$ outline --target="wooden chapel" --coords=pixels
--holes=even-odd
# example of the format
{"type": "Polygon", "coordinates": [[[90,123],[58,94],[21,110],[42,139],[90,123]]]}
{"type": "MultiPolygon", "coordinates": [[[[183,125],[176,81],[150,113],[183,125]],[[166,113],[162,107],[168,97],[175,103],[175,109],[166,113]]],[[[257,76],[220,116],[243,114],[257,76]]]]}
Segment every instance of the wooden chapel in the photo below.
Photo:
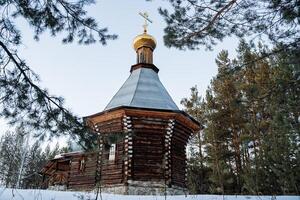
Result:
{"type": "MultiPolygon", "coordinates": [[[[101,183],[105,191],[114,193],[131,194],[162,194],[166,192],[170,194],[183,194],[186,190],[186,147],[189,137],[200,129],[200,124],[187,114],[178,108],[159,79],[158,74],[159,70],[153,63],[153,52],[156,46],[156,41],[145,29],[143,34],[136,36],[133,42],[134,49],[137,54],[137,63],[131,67],[129,77],[102,112],[86,117],[88,122],[101,137],[111,133],[115,134],[124,133],[124,138],[114,144],[110,144],[110,149],[102,151],[107,155],[100,155],[103,163],[101,171],[101,183]]],[[[105,148],[104,139],[102,138],[100,148],[105,148]]]]}
{"type": "Polygon", "coordinates": [[[80,189],[91,190],[96,188],[99,183],[101,183],[102,192],[121,194],[140,194],[145,195],[156,194],[186,194],[187,169],[186,146],[191,135],[200,130],[200,124],[185,112],[180,110],[176,105],[161,82],[158,75],[159,70],[153,63],[153,52],[156,46],[156,42],[154,37],[148,34],[145,27],[144,33],[136,36],[133,42],[134,49],[137,54],[137,63],[131,67],[129,77],[114,96],[102,112],[84,118],[87,124],[98,134],[99,140],[99,153],[70,153],[51,161],[53,163],[48,164],[48,168],[44,168],[44,173],[50,176],[50,168],[52,174],[59,172],[55,170],[59,163],[64,163],[65,174],[64,183],[67,189],[80,189]],[[119,139],[107,143],[107,138],[113,135],[120,135],[119,139]]]}

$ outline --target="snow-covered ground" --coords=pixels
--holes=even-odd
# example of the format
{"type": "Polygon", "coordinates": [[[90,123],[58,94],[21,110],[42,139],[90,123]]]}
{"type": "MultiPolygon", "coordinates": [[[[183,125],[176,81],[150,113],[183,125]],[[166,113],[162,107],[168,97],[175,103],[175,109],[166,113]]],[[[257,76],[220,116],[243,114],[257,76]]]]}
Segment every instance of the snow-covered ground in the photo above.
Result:
{"type": "MultiPolygon", "coordinates": [[[[95,193],[75,192],[52,191],[50,190],[27,190],[4,188],[0,188],[0,200],[95,200],[95,193]]],[[[224,195],[226,196],[218,195],[189,195],[187,196],[167,196],[167,200],[300,200],[300,196],[246,196],[224,195]]],[[[102,194],[102,200],[163,200],[166,198],[163,196],[132,196],[122,195],[102,194]]],[[[97,198],[100,200],[100,197],[97,198]]]]}

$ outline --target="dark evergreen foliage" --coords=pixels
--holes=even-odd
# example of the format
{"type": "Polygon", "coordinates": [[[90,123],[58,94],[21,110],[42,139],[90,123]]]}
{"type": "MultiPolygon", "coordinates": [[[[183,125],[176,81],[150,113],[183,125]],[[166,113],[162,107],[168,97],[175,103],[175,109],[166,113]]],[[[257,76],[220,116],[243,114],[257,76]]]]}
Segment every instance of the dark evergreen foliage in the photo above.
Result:
{"type": "Polygon", "coordinates": [[[66,1],[64,0],[46,1],[28,1],[24,0],[16,1],[11,1],[5,0],[0,2],[0,12],[1,14],[0,23],[0,117],[6,118],[10,124],[23,127],[25,131],[33,132],[35,136],[40,138],[41,140],[47,137],[60,136],[65,134],[69,134],[78,139],[86,148],[90,148],[93,144],[89,141],[96,141],[92,134],[87,134],[88,131],[81,119],[64,107],[64,101],[62,97],[50,95],[46,89],[42,89],[38,84],[39,80],[38,76],[33,72],[23,59],[19,58],[17,54],[18,47],[22,42],[22,33],[16,23],[17,18],[23,18],[30,26],[34,31],[34,37],[37,41],[43,32],[48,31],[54,36],[60,33],[65,35],[63,42],[68,43],[73,42],[75,38],[81,44],[90,44],[98,41],[105,46],[107,40],[116,39],[116,35],[108,34],[107,28],[100,28],[94,19],[88,16],[85,7],[95,2],[91,0],[66,1]]]}
{"type": "Polygon", "coordinates": [[[0,144],[0,184],[2,184],[6,187],[14,187],[16,186],[19,174],[19,168],[21,164],[22,156],[22,147],[24,143],[24,137],[25,136],[20,133],[7,132],[1,137],[0,144]]]}
{"type": "MultiPolygon", "coordinates": [[[[218,74],[213,79],[204,99],[194,97],[198,92],[196,88],[192,88],[191,93],[190,103],[184,103],[187,112],[199,119],[204,126],[202,131],[201,142],[202,150],[191,155],[189,169],[189,180],[193,181],[189,186],[192,192],[199,192],[202,185],[202,181],[195,181],[195,174],[201,176],[203,165],[208,177],[202,177],[204,182],[209,185],[209,193],[232,194],[299,194],[300,181],[299,177],[300,167],[299,163],[300,125],[300,63],[295,61],[297,56],[295,49],[289,49],[268,57],[263,56],[276,50],[271,50],[259,44],[257,48],[252,47],[243,40],[239,46],[237,59],[229,60],[227,51],[222,51],[217,58],[218,74]],[[201,112],[201,118],[196,114],[201,112]],[[197,166],[198,172],[194,173],[197,166]],[[199,152],[203,155],[199,158],[199,152]]],[[[196,134],[195,138],[200,137],[196,134]]]]}
{"type": "Polygon", "coordinates": [[[240,37],[248,36],[248,38],[255,39],[259,38],[268,39],[276,44],[282,43],[287,45],[291,44],[295,45],[299,45],[300,35],[300,3],[296,0],[292,1],[288,0],[259,0],[255,1],[243,0],[217,0],[213,1],[201,0],[169,0],[172,9],[167,10],[163,8],[159,9],[160,13],[164,18],[166,22],[164,41],[166,46],[182,49],[196,49],[202,46],[210,49],[219,41],[229,36],[234,35],[240,37]]]}

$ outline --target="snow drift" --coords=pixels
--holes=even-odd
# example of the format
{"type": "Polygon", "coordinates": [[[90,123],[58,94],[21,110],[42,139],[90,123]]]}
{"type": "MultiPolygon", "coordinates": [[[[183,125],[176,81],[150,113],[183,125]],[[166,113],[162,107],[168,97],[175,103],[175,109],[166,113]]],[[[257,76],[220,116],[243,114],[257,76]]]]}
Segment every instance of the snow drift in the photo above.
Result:
{"type": "MultiPolygon", "coordinates": [[[[42,190],[30,189],[23,190],[23,189],[0,188],[0,200],[95,200],[96,194],[91,192],[61,191],[42,190]]],[[[167,200],[300,200],[300,196],[254,196],[244,195],[246,196],[240,195],[224,195],[226,196],[218,195],[188,195],[186,196],[182,195],[177,196],[167,196],[167,200]]],[[[135,195],[137,196],[129,195],[120,195],[106,194],[102,194],[102,200],[163,200],[166,198],[163,196],[147,196],[135,195]]],[[[100,200],[100,196],[98,199],[100,200]]]]}

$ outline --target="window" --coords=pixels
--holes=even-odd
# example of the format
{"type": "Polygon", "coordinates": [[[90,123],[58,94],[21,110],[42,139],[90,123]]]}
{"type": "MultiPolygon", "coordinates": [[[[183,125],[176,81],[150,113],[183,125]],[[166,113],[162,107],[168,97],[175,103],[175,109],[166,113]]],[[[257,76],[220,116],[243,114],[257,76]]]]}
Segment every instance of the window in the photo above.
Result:
{"type": "Polygon", "coordinates": [[[109,161],[111,161],[115,160],[116,146],[116,144],[111,144],[109,151],[109,161]]]}
{"type": "Polygon", "coordinates": [[[85,168],[85,158],[81,158],[79,161],[79,168],[78,168],[80,172],[84,172],[85,168]]]}

